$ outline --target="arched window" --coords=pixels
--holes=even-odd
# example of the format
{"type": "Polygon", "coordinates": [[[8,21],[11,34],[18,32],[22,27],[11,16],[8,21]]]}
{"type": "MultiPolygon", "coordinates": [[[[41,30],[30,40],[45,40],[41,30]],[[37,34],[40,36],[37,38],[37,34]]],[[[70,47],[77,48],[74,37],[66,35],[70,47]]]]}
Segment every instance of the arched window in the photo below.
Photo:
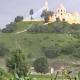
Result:
{"type": "Polygon", "coordinates": [[[62,8],[61,11],[62,12],[63,12],[62,8]]]}
{"type": "Polygon", "coordinates": [[[61,15],[63,15],[62,12],[61,15]]]}
{"type": "Polygon", "coordinates": [[[65,22],[65,21],[64,17],[62,21],[65,22]]]}

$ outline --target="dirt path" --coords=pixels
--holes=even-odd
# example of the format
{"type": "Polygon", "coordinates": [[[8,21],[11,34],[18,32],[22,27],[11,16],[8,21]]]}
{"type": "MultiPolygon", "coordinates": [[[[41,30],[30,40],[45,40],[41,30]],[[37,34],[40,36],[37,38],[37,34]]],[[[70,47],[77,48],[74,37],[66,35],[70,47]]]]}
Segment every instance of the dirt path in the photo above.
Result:
{"type": "MultiPolygon", "coordinates": [[[[23,29],[25,30],[17,32],[14,34],[20,34],[26,32],[30,27],[27,29],[23,29]]],[[[51,23],[54,23],[52,22],[47,22],[49,23],[45,23],[42,25],[47,25],[51,23]]]]}

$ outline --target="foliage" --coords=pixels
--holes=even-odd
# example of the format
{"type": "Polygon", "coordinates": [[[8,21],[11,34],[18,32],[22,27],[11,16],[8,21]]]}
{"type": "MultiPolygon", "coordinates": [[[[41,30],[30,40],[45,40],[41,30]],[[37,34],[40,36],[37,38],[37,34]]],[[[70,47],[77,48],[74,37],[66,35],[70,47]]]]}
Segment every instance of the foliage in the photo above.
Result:
{"type": "Polygon", "coordinates": [[[30,9],[30,13],[29,13],[31,16],[31,21],[33,19],[32,15],[34,14],[34,10],[32,9],[30,9]]]}
{"type": "Polygon", "coordinates": [[[52,58],[50,59],[57,57],[59,55],[60,49],[58,47],[54,46],[49,46],[47,47],[43,47],[42,50],[47,58],[52,58]]]}
{"type": "Polygon", "coordinates": [[[72,44],[67,46],[63,48],[62,47],[61,53],[65,55],[69,55],[73,54],[75,47],[74,43],[72,46],[72,44]]]}
{"type": "Polygon", "coordinates": [[[64,21],[63,22],[59,21],[55,21],[57,22],[54,22],[49,25],[41,25],[33,26],[27,30],[29,31],[27,32],[38,32],[36,33],[40,32],[38,33],[43,32],[46,33],[44,32],[51,33],[61,33],[74,34],[78,34],[76,35],[80,34],[80,24],[72,24],[72,25],[64,21]]]}
{"type": "Polygon", "coordinates": [[[80,70],[78,73],[78,80],[80,80],[80,70]]]}
{"type": "Polygon", "coordinates": [[[53,12],[51,11],[43,10],[42,14],[41,15],[42,18],[44,18],[45,22],[49,22],[49,17],[52,17],[53,16],[53,12]]]}
{"type": "Polygon", "coordinates": [[[2,44],[0,44],[0,56],[3,57],[9,53],[10,53],[9,49],[2,44]]]}
{"type": "Polygon", "coordinates": [[[73,53],[73,57],[74,56],[78,58],[80,58],[80,47],[76,48],[75,48],[73,53]]]}
{"type": "Polygon", "coordinates": [[[34,12],[32,8],[30,11],[30,15],[33,15],[34,12]]]}
{"type": "Polygon", "coordinates": [[[27,56],[28,60],[29,59],[33,58],[33,56],[30,52],[27,56]]]}
{"type": "Polygon", "coordinates": [[[13,55],[7,59],[7,66],[10,72],[14,73],[14,72],[18,74],[19,77],[24,76],[26,76],[28,71],[28,66],[25,55],[20,52],[22,51],[19,50],[17,50],[11,54],[13,55]]]}
{"type": "MultiPolygon", "coordinates": [[[[80,24],[72,24],[72,25],[65,22],[61,22],[57,21],[58,22],[51,23],[47,25],[43,25],[43,23],[41,22],[35,22],[31,21],[33,22],[22,22],[16,23],[18,27],[17,31],[24,31],[22,30],[27,29],[31,30],[31,29],[33,30],[29,32],[29,33],[27,32],[21,33],[19,36],[19,34],[15,36],[12,35],[14,34],[7,34],[1,33],[0,38],[0,43],[4,43],[5,44],[4,48],[6,46],[11,50],[9,51],[13,51],[16,47],[14,38],[15,39],[16,37],[18,41],[18,43],[24,51],[23,53],[26,53],[26,55],[27,55],[31,58],[30,59],[34,60],[31,57],[34,56],[34,59],[40,56],[44,56],[43,51],[42,53],[42,49],[48,51],[50,52],[48,53],[50,53],[56,50],[60,52],[56,52],[60,54],[56,56],[53,58],[62,60],[63,56],[64,57],[63,61],[64,59],[67,63],[70,59],[70,61],[74,60],[78,60],[75,58],[78,58],[79,60],[80,56],[80,33],[79,35],[80,31],[80,24]],[[33,34],[31,33],[30,32],[37,32],[37,34],[35,33],[33,34]],[[28,55],[26,52],[30,53],[30,55],[28,55]],[[32,28],[35,28],[34,31],[32,28]],[[65,53],[66,55],[64,58],[65,53]],[[50,48],[49,49],[49,50],[46,49],[50,48]],[[30,28],[28,27],[31,26],[30,28]],[[69,57],[68,59],[66,58],[69,57]],[[55,43],[55,47],[54,45],[55,43]],[[46,32],[48,33],[45,33],[46,32]],[[32,56],[31,55],[32,53],[32,56]],[[60,58],[59,56],[60,55],[60,58]],[[58,59],[57,57],[58,56],[58,59]],[[71,59],[72,58],[74,59],[71,59]]],[[[15,55],[15,52],[12,52],[14,53],[10,53],[12,54],[11,58],[9,58],[9,60],[13,59],[11,62],[14,62],[10,64],[13,65],[14,65],[13,63],[17,62],[13,60],[15,59],[12,58],[13,55],[15,55]]],[[[46,78],[41,78],[39,79],[48,80],[47,78],[45,79],[46,78]]],[[[14,72],[13,69],[9,70],[12,72],[14,72]]],[[[54,60],[49,59],[49,62],[54,60]]],[[[20,49],[19,53],[21,53],[22,52],[20,49]]],[[[13,66],[9,66],[11,67],[13,66]]],[[[3,80],[5,80],[4,78],[3,80]]]]}
{"type": "Polygon", "coordinates": [[[17,16],[14,21],[15,22],[21,22],[23,20],[23,16],[17,16]]]}
{"type": "Polygon", "coordinates": [[[16,31],[16,29],[17,27],[15,22],[11,22],[11,23],[6,25],[6,28],[2,29],[2,32],[5,33],[10,33],[16,31]]]}
{"type": "Polygon", "coordinates": [[[10,74],[3,69],[0,68],[0,80],[10,80],[11,76],[10,74]]]}
{"type": "Polygon", "coordinates": [[[33,64],[34,64],[35,71],[39,73],[47,73],[48,71],[48,63],[46,58],[42,57],[41,57],[37,59],[36,59],[33,64]]]}
{"type": "MultiPolygon", "coordinates": [[[[41,22],[36,22],[30,21],[32,22],[21,22],[17,23],[18,28],[17,31],[23,31],[25,29],[30,29],[28,28],[32,29],[34,26],[35,28],[38,27],[40,28],[40,31],[36,33],[31,34],[33,33],[31,32],[26,32],[19,34],[15,36],[13,36],[15,35],[11,33],[7,34],[1,33],[0,38],[0,43],[4,43],[6,47],[7,47],[11,50],[9,51],[12,51],[17,48],[16,47],[15,43],[16,45],[15,41],[16,37],[18,42],[16,43],[19,44],[24,52],[23,53],[27,55],[27,53],[28,53],[32,54],[33,58],[38,58],[40,56],[45,56],[43,52],[42,51],[42,47],[48,48],[48,47],[52,45],[53,47],[54,45],[55,44],[58,49],[58,45],[59,46],[61,51],[63,50],[65,52],[60,52],[58,56],[59,57],[54,57],[53,60],[56,59],[60,59],[61,61],[63,57],[64,61],[68,61],[66,60],[70,61],[68,60],[72,61],[73,59],[76,60],[76,58],[78,58],[79,60],[78,54],[79,56],[79,52],[78,50],[80,49],[73,47],[72,43],[73,44],[79,44],[80,42],[79,27],[80,26],[78,24],[75,24],[76,27],[72,28],[72,25],[69,24],[65,22],[61,23],[63,22],[57,22],[51,23],[47,25],[43,25],[43,23],[41,22]],[[63,30],[61,30],[65,32],[52,32],[54,28],[55,25],[55,27],[57,26],[62,27],[63,26],[63,29],[63,30]],[[77,32],[73,33],[74,31],[78,30],[77,32]],[[71,58],[67,56],[71,56],[73,58],[71,58]],[[43,30],[43,32],[39,32],[42,30],[43,30]],[[46,31],[47,33],[44,32],[46,31]],[[77,55],[77,57],[76,56],[74,55],[77,55]],[[62,26],[60,26],[61,24],[62,26]],[[77,27],[76,25],[77,25],[78,25],[77,27]],[[46,38],[47,37],[49,38],[46,38]],[[68,55],[69,54],[71,55],[68,55]],[[68,58],[70,59],[67,59],[68,58]]],[[[29,59],[33,60],[32,58],[29,59]]],[[[62,29],[62,28],[59,28],[61,29],[62,29]]]]}
{"type": "Polygon", "coordinates": [[[37,25],[39,26],[33,26],[26,31],[31,32],[36,32],[40,33],[43,32],[47,32],[48,29],[47,26],[41,25],[37,25]]]}
{"type": "Polygon", "coordinates": [[[0,76],[4,75],[5,74],[4,70],[0,68],[0,76]]]}

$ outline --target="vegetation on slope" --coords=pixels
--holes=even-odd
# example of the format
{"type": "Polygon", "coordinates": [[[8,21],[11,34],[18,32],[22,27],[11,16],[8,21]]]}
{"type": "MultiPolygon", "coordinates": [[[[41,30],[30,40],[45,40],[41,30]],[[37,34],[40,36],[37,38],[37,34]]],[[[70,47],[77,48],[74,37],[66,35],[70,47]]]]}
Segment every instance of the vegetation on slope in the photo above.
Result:
{"type": "Polygon", "coordinates": [[[51,61],[53,62],[55,60],[63,60],[65,62],[69,62],[66,60],[74,61],[79,60],[80,56],[80,34],[79,36],[80,30],[80,25],[78,24],[72,24],[72,25],[65,22],[61,22],[57,21],[53,23],[47,24],[49,25],[44,25],[44,23],[42,22],[29,21],[27,22],[20,22],[14,23],[16,26],[16,28],[14,26],[13,29],[15,28],[15,30],[12,32],[1,32],[0,38],[0,42],[2,45],[3,43],[5,47],[9,49],[10,53],[16,50],[16,49],[20,49],[21,50],[24,55],[25,53],[26,58],[31,60],[32,61],[37,58],[40,57],[47,57],[47,58],[52,60],[49,61],[48,59],[49,63],[51,61]],[[24,30],[26,29],[28,31],[23,32],[19,34],[16,33],[24,30]]]}
{"type": "MultiPolygon", "coordinates": [[[[22,69],[20,70],[26,70],[19,73],[22,74],[23,74],[27,72],[26,69],[27,71],[27,66],[24,66],[27,64],[23,64],[23,63],[25,59],[29,62],[30,62],[29,66],[34,66],[33,63],[33,62],[42,57],[46,58],[48,62],[47,64],[44,64],[48,66],[47,67],[46,69],[55,63],[59,62],[59,61],[63,63],[70,64],[68,65],[72,67],[76,65],[77,65],[77,61],[80,61],[80,34],[79,36],[80,30],[80,25],[78,24],[73,24],[71,25],[65,22],[59,22],[59,21],[46,25],[42,22],[36,22],[30,21],[32,22],[18,22],[13,23],[14,25],[9,24],[9,27],[6,27],[4,32],[3,29],[4,30],[3,28],[2,32],[0,34],[0,44],[3,44],[0,47],[0,51],[1,51],[5,50],[4,51],[3,53],[7,56],[5,57],[10,57],[10,61],[13,61],[8,63],[11,64],[9,65],[8,65],[9,67],[7,68],[10,68],[14,71],[18,74],[19,74],[17,70],[20,69],[18,70],[22,69]],[[16,68],[19,68],[15,71],[15,63],[16,63],[18,59],[20,59],[21,63],[21,66],[17,65],[16,68]],[[13,52],[17,50],[19,50],[21,54],[22,54],[26,57],[24,58],[23,56],[23,58],[19,55],[16,54],[16,56],[15,56],[15,52],[13,52]],[[20,33],[16,33],[24,30],[26,29],[27,31],[20,33]],[[9,54],[5,53],[5,51],[8,51],[9,54]],[[14,31],[9,32],[8,31],[9,30],[9,31],[12,30],[14,31]],[[16,57],[17,60],[13,59],[14,58],[16,57]],[[6,33],[5,31],[6,31],[7,30],[7,31],[6,33]],[[10,66],[11,65],[12,65],[12,67],[10,66]],[[18,56],[19,58],[17,58],[18,56]]],[[[40,61],[42,64],[38,64],[42,67],[42,69],[44,69],[44,67],[40,65],[43,65],[43,62],[41,58],[41,61],[40,61]]],[[[40,70],[39,72],[41,71],[41,74],[43,70],[40,70]]],[[[5,58],[4,55],[3,57],[5,58]]],[[[39,63],[35,63],[37,64],[39,63]]],[[[19,61],[18,62],[19,64],[19,61]]]]}

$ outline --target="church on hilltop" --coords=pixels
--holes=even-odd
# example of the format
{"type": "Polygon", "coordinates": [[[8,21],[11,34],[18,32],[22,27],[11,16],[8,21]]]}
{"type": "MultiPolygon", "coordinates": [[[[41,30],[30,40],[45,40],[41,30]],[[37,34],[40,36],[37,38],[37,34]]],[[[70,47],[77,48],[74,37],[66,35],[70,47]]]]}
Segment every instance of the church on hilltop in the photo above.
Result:
{"type": "Polygon", "coordinates": [[[53,12],[55,13],[52,15],[54,16],[50,17],[49,21],[53,22],[56,21],[56,20],[58,17],[60,21],[65,21],[71,24],[75,23],[76,24],[80,24],[80,14],[76,12],[72,13],[67,12],[65,7],[61,4],[57,10],[53,12]]]}
{"type": "MultiPolygon", "coordinates": [[[[62,5],[62,4],[58,7],[59,8],[54,11],[51,12],[55,12],[53,14],[53,16],[49,16],[49,21],[51,22],[55,22],[58,18],[60,21],[64,21],[67,22],[71,24],[75,23],[76,24],[80,24],[80,14],[77,12],[73,12],[71,13],[67,12],[66,8],[62,5]]],[[[32,15],[34,19],[32,20],[35,21],[43,21],[43,20],[40,16],[42,12],[42,11],[46,9],[48,11],[49,11],[48,2],[47,0],[46,0],[44,6],[42,8],[32,15]],[[38,14],[38,18],[36,17],[38,14]]],[[[27,18],[22,21],[25,21],[30,20],[30,18],[27,19],[27,18]]]]}

